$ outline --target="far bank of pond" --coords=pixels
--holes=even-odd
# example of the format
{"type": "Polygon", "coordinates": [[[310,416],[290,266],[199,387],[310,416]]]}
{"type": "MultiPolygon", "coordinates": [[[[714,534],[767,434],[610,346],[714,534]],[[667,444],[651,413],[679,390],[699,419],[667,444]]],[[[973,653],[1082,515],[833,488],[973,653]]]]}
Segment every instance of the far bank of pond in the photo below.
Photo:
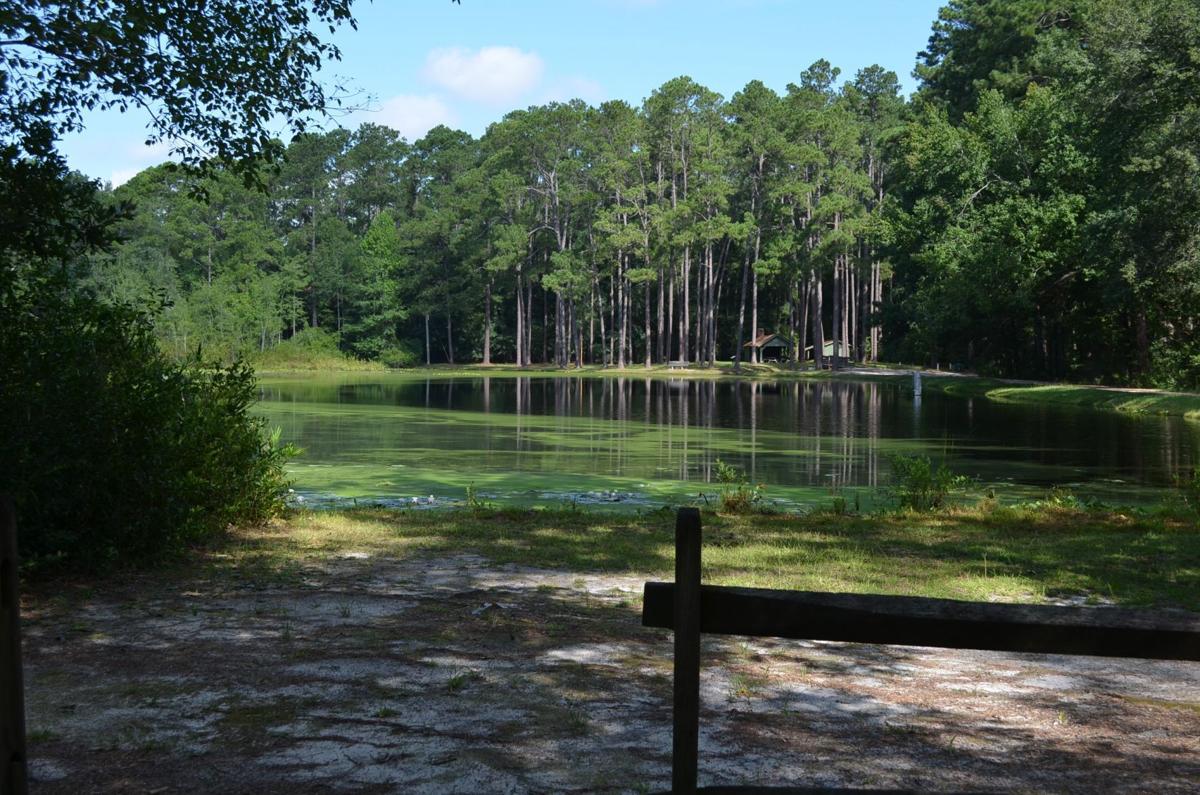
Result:
{"type": "Polygon", "coordinates": [[[966,397],[982,397],[992,400],[1035,404],[1039,403],[1119,411],[1124,413],[1180,416],[1200,421],[1200,393],[1171,392],[1163,390],[997,379],[958,373],[887,364],[854,366],[840,371],[794,368],[784,365],[743,363],[740,371],[735,371],[731,363],[719,363],[714,367],[673,368],[665,365],[631,365],[624,369],[594,365],[564,369],[539,366],[521,367],[506,364],[488,365],[438,365],[397,370],[389,370],[377,364],[347,359],[345,367],[323,360],[290,369],[259,369],[264,378],[275,378],[301,374],[330,375],[341,372],[386,372],[401,377],[424,379],[495,377],[553,378],[558,377],[603,378],[750,379],[770,381],[812,380],[874,380],[911,382],[914,373],[921,373],[923,388],[966,397]]]}
{"type": "MultiPolygon", "coordinates": [[[[889,504],[890,455],[923,455],[975,480],[979,494],[992,490],[1005,500],[1038,500],[1054,487],[1109,504],[1152,504],[1168,497],[1176,480],[1200,462],[1200,425],[1179,414],[1141,414],[1020,398],[1026,388],[959,376],[923,377],[923,395],[914,395],[911,376],[864,373],[810,374],[805,377],[714,377],[701,371],[590,370],[562,373],[496,368],[432,368],[423,370],[352,373],[265,374],[262,379],[260,413],[306,452],[293,466],[297,491],[307,502],[365,500],[391,505],[442,505],[464,501],[469,489],[477,500],[516,505],[590,505],[641,509],[681,503],[712,504],[720,490],[717,461],[735,466],[781,507],[820,507],[838,503],[865,508],[889,504]]],[[[1028,392],[1046,398],[1054,388],[1038,387],[1028,392]]],[[[1093,390],[1112,400],[1114,392],[1093,390]]]]}

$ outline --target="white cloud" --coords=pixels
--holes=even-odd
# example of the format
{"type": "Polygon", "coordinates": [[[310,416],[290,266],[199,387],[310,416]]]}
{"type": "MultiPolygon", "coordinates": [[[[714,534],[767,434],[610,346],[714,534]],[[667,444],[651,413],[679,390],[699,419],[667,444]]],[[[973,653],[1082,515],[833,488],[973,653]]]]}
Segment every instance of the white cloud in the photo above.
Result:
{"type": "Polygon", "coordinates": [[[148,162],[159,162],[167,160],[171,154],[172,140],[162,140],[148,146],[144,142],[128,146],[125,151],[129,157],[148,162]]]}
{"type": "Polygon", "coordinates": [[[442,123],[452,127],[458,123],[457,115],[440,99],[433,95],[397,95],[382,102],[378,111],[363,114],[360,121],[368,121],[387,126],[398,131],[409,141],[418,139],[431,129],[442,123]]]}
{"type": "Polygon", "coordinates": [[[127,182],[143,170],[142,168],[131,168],[129,169],[118,169],[111,172],[110,181],[113,189],[127,182]]]}
{"type": "Polygon", "coordinates": [[[422,73],[426,79],[466,99],[501,106],[509,105],[536,86],[540,80],[545,66],[537,53],[524,52],[517,48],[506,46],[490,46],[474,51],[463,48],[438,49],[429,53],[422,73]]]}
{"type": "Polygon", "coordinates": [[[109,180],[114,188],[124,184],[143,170],[163,163],[169,160],[175,160],[170,151],[172,145],[171,141],[161,141],[155,144],[148,146],[141,142],[126,146],[121,156],[113,159],[117,161],[112,165],[121,167],[114,168],[110,171],[109,180]]]}

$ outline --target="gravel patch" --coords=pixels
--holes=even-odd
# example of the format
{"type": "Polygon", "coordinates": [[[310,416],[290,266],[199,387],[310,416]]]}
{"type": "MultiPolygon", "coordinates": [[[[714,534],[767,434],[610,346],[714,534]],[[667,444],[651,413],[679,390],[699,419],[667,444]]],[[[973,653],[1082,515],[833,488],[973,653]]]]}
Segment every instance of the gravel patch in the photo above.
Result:
{"type": "MultiPolygon", "coordinates": [[[[97,585],[84,597],[69,600],[34,594],[27,599],[25,644],[31,777],[38,793],[183,792],[208,791],[260,793],[351,792],[441,793],[640,792],[670,787],[671,633],[640,627],[641,578],[492,565],[477,555],[400,560],[346,552],[278,583],[247,585],[234,572],[190,578],[149,577],[97,585]]],[[[1200,665],[1185,663],[1021,655],[780,640],[705,637],[702,679],[701,783],[1045,792],[1193,792],[1200,777],[1200,665]]]]}

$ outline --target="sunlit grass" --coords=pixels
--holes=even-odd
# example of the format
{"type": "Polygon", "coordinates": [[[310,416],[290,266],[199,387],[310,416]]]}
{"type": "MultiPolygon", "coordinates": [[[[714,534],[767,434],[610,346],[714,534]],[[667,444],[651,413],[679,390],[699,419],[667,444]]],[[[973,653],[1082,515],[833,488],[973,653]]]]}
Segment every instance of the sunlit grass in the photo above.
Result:
{"type": "Polygon", "coordinates": [[[1200,419],[1200,394],[1170,392],[1155,390],[1138,390],[1062,384],[1012,384],[984,378],[932,378],[925,381],[928,386],[958,397],[982,397],[999,402],[1035,405],[1048,405],[1118,411],[1127,414],[1180,416],[1190,419],[1200,419]]]}
{"type": "Polygon", "coordinates": [[[1157,391],[1134,392],[1099,388],[1063,385],[998,388],[986,392],[988,399],[1009,402],[1049,404],[1114,410],[1128,413],[1178,415],[1193,419],[1200,419],[1200,395],[1157,391]]]}
{"type": "MultiPolygon", "coordinates": [[[[808,590],[918,595],[960,599],[1036,602],[1055,596],[1132,605],[1171,605],[1200,610],[1200,533],[1193,522],[1167,514],[1110,512],[1050,506],[961,508],[933,514],[723,516],[705,513],[704,579],[708,583],[808,590]]],[[[632,516],[579,511],[499,509],[439,511],[360,510],[299,513],[265,528],[238,531],[230,545],[216,553],[221,564],[285,578],[300,564],[347,554],[400,557],[476,552],[492,561],[575,571],[627,573],[670,580],[673,564],[673,515],[663,510],[632,516]]]]}

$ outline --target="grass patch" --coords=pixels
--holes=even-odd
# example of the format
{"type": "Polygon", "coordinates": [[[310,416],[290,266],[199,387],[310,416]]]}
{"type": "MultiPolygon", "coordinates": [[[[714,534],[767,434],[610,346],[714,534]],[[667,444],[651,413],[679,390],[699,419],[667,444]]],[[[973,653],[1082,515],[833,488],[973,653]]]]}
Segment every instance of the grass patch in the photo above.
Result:
{"type": "Polygon", "coordinates": [[[243,738],[259,739],[264,737],[271,728],[293,723],[304,712],[319,704],[320,700],[316,698],[302,698],[300,699],[283,699],[266,703],[258,703],[234,702],[228,706],[221,717],[221,727],[223,731],[232,732],[243,738]]]}
{"type": "Polygon", "coordinates": [[[1015,384],[981,378],[932,378],[925,379],[926,386],[958,397],[984,397],[998,402],[1047,405],[1117,411],[1132,414],[1171,415],[1200,420],[1200,394],[1059,384],[1015,384]]]}
{"type": "Polygon", "coordinates": [[[378,362],[361,360],[346,355],[338,349],[337,336],[322,329],[309,328],[299,332],[291,338],[257,354],[252,361],[257,372],[377,370],[385,370],[385,366],[378,362]]]}
{"type": "Polygon", "coordinates": [[[28,744],[33,745],[48,743],[61,739],[61,735],[57,732],[49,729],[38,728],[29,730],[26,736],[26,740],[28,744]]]}
{"type": "Polygon", "coordinates": [[[762,689],[767,683],[764,679],[743,673],[736,673],[731,676],[728,700],[750,700],[758,697],[762,689]]]}
{"type": "Polygon", "coordinates": [[[453,694],[460,692],[470,684],[474,682],[478,682],[483,680],[482,675],[476,671],[467,670],[457,672],[450,677],[447,682],[447,691],[453,694]]]}
{"type": "MultiPolygon", "coordinates": [[[[1193,521],[1166,513],[1108,511],[1068,505],[1038,504],[1029,506],[956,508],[928,514],[901,512],[872,515],[728,515],[705,513],[704,579],[708,583],[821,591],[916,595],[957,599],[1037,602],[1056,596],[1079,596],[1129,605],[1172,605],[1200,611],[1200,533],[1193,521]]],[[[493,561],[575,571],[627,573],[669,579],[673,570],[673,514],[666,510],[623,516],[598,512],[506,509],[428,511],[355,510],[299,513],[265,528],[240,530],[214,564],[252,571],[295,571],[298,565],[350,551],[397,557],[475,552],[493,561]]]]}
{"type": "Polygon", "coordinates": [[[353,358],[340,353],[327,355],[301,354],[297,355],[287,351],[279,352],[278,348],[269,350],[254,358],[253,363],[257,373],[319,372],[339,371],[383,371],[387,369],[381,363],[353,358]]]}

